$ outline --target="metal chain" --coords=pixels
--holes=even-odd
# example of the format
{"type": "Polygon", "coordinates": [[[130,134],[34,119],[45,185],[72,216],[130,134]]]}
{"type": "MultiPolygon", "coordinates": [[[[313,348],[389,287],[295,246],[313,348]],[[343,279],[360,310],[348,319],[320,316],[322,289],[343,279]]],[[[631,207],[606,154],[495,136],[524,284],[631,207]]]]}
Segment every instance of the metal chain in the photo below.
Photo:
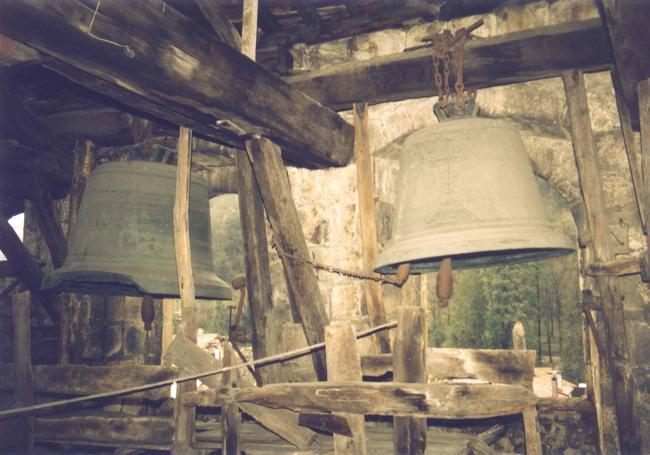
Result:
{"type": "Polygon", "coordinates": [[[456,93],[456,104],[459,111],[464,114],[465,110],[464,84],[463,79],[464,48],[466,37],[464,27],[455,32],[458,38],[458,43],[455,47],[453,54],[456,71],[456,81],[455,85],[456,93]]]}

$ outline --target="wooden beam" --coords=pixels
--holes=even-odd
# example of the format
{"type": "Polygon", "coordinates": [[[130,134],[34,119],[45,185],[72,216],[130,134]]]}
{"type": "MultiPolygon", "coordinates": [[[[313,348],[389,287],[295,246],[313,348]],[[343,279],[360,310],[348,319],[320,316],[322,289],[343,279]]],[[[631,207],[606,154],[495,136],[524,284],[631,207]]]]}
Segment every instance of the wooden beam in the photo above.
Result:
{"type": "MultiPolygon", "coordinates": [[[[14,367],[13,371],[15,380],[14,394],[16,406],[26,407],[33,405],[33,385],[31,355],[31,334],[30,295],[28,291],[15,294],[12,298],[12,314],[14,341],[14,367]]],[[[34,454],[33,417],[28,414],[21,418],[20,429],[14,433],[16,440],[16,453],[34,454]]]]}
{"type": "Polygon", "coordinates": [[[600,0],[598,3],[603,21],[606,26],[610,39],[616,70],[615,76],[618,80],[619,91],[630,115],[631,125],[634,130],[639,131],[640,126],[637,83],[650,75],[650,57],[647,51],[647,44],[650,40],[650,29],[647,25],[650,20],[650,9],[644,0],[629,0],[625,1],[611,0],[600,0]]]}
{"type": "MultiPolygon", "coordinates": [[[[306,449],[315,437],[315,433],[298,425],[298,414],[287,410],[271,409],[250,403],[238,403],[242,411],[249,415],[259,423],[285,440],[301,449],[306,449]]],[[[177,366],[188,374],[200,373],[208,369],[219,369],[223,364],[193,343],[181,337],[176,337],[169,347],[165,359],[177,366]]],[[[209,376],[200,380],[207,386],[213,388],[221,388],[222,384],[218,376],[209,376]]],[[[238,376],[236,385],[241,388],[253,386],[238,376]]]]}
{"type": "Polygon", "coordinates": [[[295,9],[298,14],[302,19],[304,23],[317,29],[320,29],[322,25],[320,16],[316,7],[311,0],[290,0],[289,5],[295,9]]]}
{"type": "Polygon", "coordinates": [[[0,249],[8,260],[15,275],[26,288],[30,290],[32,299],[35,299],[42,304],[52,321],[56,323],[58,320],[58,315],[51,299],[47,295],[40,293],[40,286],[44,275],[41,268],[22,242],[5,217],[0,214],[0,249]]]}
{"type": "Polygon", "coordinates": [[[531,392],[522,387],[499,384],[470,384],[454,385],[439,383],[427,384],[348,382],[312,382],[307,383],[273,384],[259,388],[208,390],[186,394],[184,398],[186,403],[197,406],[220,407],[223,400],[231,397],[240,403],[248,402],[274,408],[282,408],[307,413],[325,413],[338,412],[355,414],[418,417],[426,417],[455,420],[476,419],[518,414],[527,407],[536,403],[537,399],[531,392]]]}
{"type": "MultiPolygon", "coordinates": [[[[303,327],[308,344],[316,344],[324,341],[324,328],[329,322],[322,299],[315,272],[311,265],[288,258],[285,254],[297,255],[303,258],[311,258],[309,253],[297,210],[293,198],[287,172],[282,162],[280,148],[268,139],[252,139],[246,143],[249,156],[262,197],[264,205],[286,273],[288,287],[292,296],[290,300],[293,306],[292,311],[298,318],[303,327]]],[[[313,356],[316,372],[319,380],[326,380],[326,366],[323,352],[315,352],[313,356]]]]}
{"type": "Polygon", "coordinates": [[[100,80],[99,89],[104,90],[107,86],[120,87],[105,94],[156,117],[177,124],[192,126],[197,123],[205,128],[200,132],[207,136],[218,129],[215,125],[216,120],[227,119],[245,132],[266,134],[282,145],[289,161],[309,166],[335,166],[348,164],[352,154],[353,130],[341,117],[271,74],[224,43],[216,42],[210,34],[168,5],[164,10],[149,2],[137,2],[127,11],[120,0],[103,0],[93,23],[92,35],[87,32],[97,3],[92,0],[64,0],[53,3],[43,0],[6,3],[0,21],[0,30],[12,38],[41,50],[77,72],[76,81],[94,90],[93,81],[100,80]],[[148,104],[137,106],[137,99],[148,99],[148,104]],[[150,40],[155,35],[160,47],[150,40]]]}
{"type": "MultiPolygon", "coordinates": [[[[636,406],[637,389],[631,367],[623,304],[621,296],[615,285],[614,279],[606,276],[597,276],[596,281],[602,300],[602,317],[605,336],[601,338],[605,341],[603,360],[605,366],[601,371],[601,380],[605,385],[612,384],[618,430],[608,418],[600,429],[609,448],[601,447],[604,452],[615,451],[620,439],[620,450],[626,453],[635,453],[640,451],[640,430],[636,406]]],[[[613,260],[614,256],[609,243],[609,227],[606,215],[601,175],[592,131],[583,73],[579,70],[564,73],[563,78],[570,122],[570,127],[580,184],[587,216],[587,223],[592,239],[591,245],[594,261],[599,262],[607,262],[613,260]]],[[[607,409],[604,403],[602,412],[612,412],[607,409]]]]}
{"type": "MultiPolygon", "coordinates": [[[[361,382],[362,378],[359,353],[358,354],[356,337],[353,327],[348,323],[341,322],[328,325],[325,330],[325,341],[328,381],[354,381],[361,382]]],[[[334,414],[335,417],[342,417],[346,419],[351,433],[350,437],[338,434],[333,434],[334,446],[335,455],[363,455],[367,454],[366,441],[365,420],[364,415],[334,414]]]]}
{"type": "Polygon", "coordinates": [[[525,442],[526,455],[542,455],[542,444],[537,411],[536,406],[531,406],[523,410],[523,418],[525,442]]]}
{"type": "MultiPolygon", "coordinates": [[[[642,169],[646,172],[643,174],[644,179],[643,191],[645,202],[645,212],[646,220],[650,218],[650,204],[647,202],[650,201],[650,77],[639,82],[638,87],[641,142],[642,169]]],[[[646,268],[645,272],[650,276],[650,272],[647,268],[650,268],[650,228],[646,227],[646,243],[647,247],[645,260],[646,268]]]]}
{"type": "MultiPolygon", "coordinates": [[[[177,368],[148,365],[125,365],[117,364],[108,366],[66,365],[34,365],[33,370],[33,387],[35,393],[47,394],[81,396],[105,392],[170,379],[178,376],[177,368]]],[[[130,395],[126,398],[141,398],[153,400],[159,400],[169,397],[169,387],[164,387],[130,395]]],[[[16,383],[8,367],[0,370],[0,390],[5,391],[14,389],[16,383]]]]}
{"type": "MultiPolygon", "coordinates": [[[[181,305],[181,331],[179,335],[194,343],[197,339],[197,327],[194,277],[193,279],[189,226],[189,198],[191,171],[192,130],[181,126],[179,131],[175,201],[173,209],[173,224],[174,244],[181,305]]],[[[178,384],[176,410],[176,428],[172,453],[180,455],[187,451],[192,441],[195,416],[195,409],[183,405],[182,394],[196,389],[195,381],[188,381],[178,384]]]]}
{"type": "Polygon", "coordinates": [[[37,176],[33,176],[32,183],[32,189],[30,197],[35,213],[40,233],[45,240],[54,268],[62,267],[67,253],[67,241],[58,218],[51,193],[43,179],[37,176]]]}
{"type": "Polygon", "coordinates": [[[362,14],[364,10],[364,8],[363,3],[359,0],[345,0],[345,5],[348,11],[351,16],[358,16],[362,14]]]}
{"type": "MultiPolygon", "coordinates": [[[[538,28],[492,38],[471,40],[465,45],[464,82],[466,89],[476,89],[560,76],[563,70],[578,68],[591,71],[608,69],[613,60],[607,35],[600,21],[596,19],[538,28]]],[[[436,95],[431,60],[431,47],[359,62],[351,62],[284,78],[293,86],[333,109],[347,110],[356,102],[364,101],[371,104],[436,95]]],[[[452,76],[449,83],[454,84],[452,76]]]]}
{"type": "Polygon", "coordinates": [[[214,31],[221,39],[225,43],[231,46],[233,49],[238,50],[241,48],[241,37],[233,25],[225,15],[220,3],[208,0],[194,0],[197,5],[214,31]]]}
{"type": "Polygon", "coordinates": [[[349,425],[348,419],[340,415],[312,414],[303,414],[305,413],[299,415],[299,425],[335,434],[351,437],[352,435],[352,431],[349,425]]]}
{"type": "Polygon", "coordinates": [[[619,79],[615,71],[611,71],[611,77],[614,88],[620,123],[630,170],[631,179],[643,232],[647,233],[648,231],[646,211],[648,202],[648,191],[644,185],[641,146],[634,136],[632,128],[631,115],[628,107],[624,99],[619,79]]]}
{"type": "Polygon", "coordinates": [[[266,33],[278,33],[284,31],[282,26],[274,15],[270,7],[265,3],[261,3],[258,10],[259,12],[259,25],[262,30],[266,33]]]}
{"type": "MultiPolygon", "coordinates": [[[[642,258],[633,256],[634,257],[623,257],[601,263],[591,263],[586,266],[586,271],[588,275],[595,276],[599,275],[614,276],[621,276],[632,275],[641,273],[641,262],[642,258]]],[[[641,255],[645,255],[645,251],[643,251],[641,255]]]]}
{"type": "MultiPolygon", "coordinates": [[[[427,348],[426,353],[427,374],[432,377],[481,379],[489,382],[516,385],[532,390],[535,361],[535,350],[529,350],[524,351],[502,350],[444,348],[427,348]]],[[[393,360],[391,354],[381,354],[379,355],[366,355],[361,357],[361,363],[364,376],[381,376],[393,371],[393,360]]]]}
{"type": "MultiPolygon", "coordinates": [[[[413,383],[427,383],[426,358],[426,342],[427,336],[425,308],[418,306],[400,306],[398,310],[398,322],[394,345],[393,360],[394,380],[398,382],[413,383]]],[[[397,417],[393,418],[394,453],[406,453],[416,455],[425,453],[426,449],[427,422],[426,418],[406,417],[397,417]]]]}
{"type": "MultiPolygon", "coordinates": [[[[372,154],[370,148],[370,137],[368,111],[367,103],[354,103],[355,140],[354,145],[357,182],[357,191],[359,199],[359,217],[361,229],[363,272],[372,273],[377,263],[377,258],[379,254],[375,211],[373,167],[372,154]]],[[[386,323],[386,314],[381,298],[381,284],[373,281],[363,281],[362,288],[371,326],[377,326],[386,323]]],[[[384,353],[390,352],[390,339],[389,332],[383,331],[374,336],[377,352],[384,353]]]]}

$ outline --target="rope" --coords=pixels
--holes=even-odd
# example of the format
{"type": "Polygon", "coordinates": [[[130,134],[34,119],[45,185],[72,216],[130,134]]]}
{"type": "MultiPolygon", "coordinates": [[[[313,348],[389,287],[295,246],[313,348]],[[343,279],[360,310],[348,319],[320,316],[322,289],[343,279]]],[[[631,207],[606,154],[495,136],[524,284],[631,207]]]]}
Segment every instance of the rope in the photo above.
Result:
{"type": "MultiPolygon", "coordinates": [[[[165,380],[113,391],[39,404],[37,405],[16,408],[0,411],[0,419],[52,408],[94,400],[114,397],[148,390],[160,387],[169,386],[174,383],[200,379],[209,376],[221,374],[230,371],[249,366],[261,366],[298,357],[323,348],[325,347],[325,343],[321,342],[301,348],[286,352],[269,356],[251,361],[191,375],[181,376],[174,379],[165,380]]],[[[377,326],[376,326],[356,334],[356,338],[362,338],[383,330],[395,328],[397,325],[397,321],[393,321],[377,326]]]]}

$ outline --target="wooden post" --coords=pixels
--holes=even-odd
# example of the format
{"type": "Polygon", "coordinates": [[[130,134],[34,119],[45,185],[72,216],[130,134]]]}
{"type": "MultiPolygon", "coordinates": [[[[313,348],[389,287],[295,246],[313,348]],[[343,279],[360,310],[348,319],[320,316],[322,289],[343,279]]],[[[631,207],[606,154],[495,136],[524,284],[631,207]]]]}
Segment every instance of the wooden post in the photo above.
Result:
{"type": "MultiPolygon", "coordinates": [[[[400,306],[398,310],[398,322],[393,351],[394,382],[419,383],[427,383],[426,360],[426,310],[418,306],[400,306]]],[[[426,419],[410,417],[393,417],[394,447],[394,453],[416,455],[425,453],[426,447],[426,441],[427,423],[426,419]]]]}
{"type": "MultiPolygon", "coordinates": [[[[251,320],[253,355],[255,359],[278,353],[278,328],[273,317],[273,307],[269,257],[264,208],[259,190],[248,155],[243,151],[235,154],[235,165],[237,169],[239,209],[245,253],[246,281],[247,296],[251,320]]],[[[243,13],[242,38],[241,52],[255,61],[258,0],[245,0],[243,13]]],[[[272,382],[279,382],[281,372],[276,364],[259,369],[263,385],[272,382]]]]}
{"type": "MultiPolygon", "coordinates": [[[[189,203],[192,131],[184,127],[179,127],[177,176],[175,202],[173,210],[174,242],[182,311],[181,335],[194,343],[197,341],[197,327],[195,309],[195,290],[191,262],[191,256],[189,226],[189,203]]],[[[183,405],[182,400],[183,393],[195,390],[195,381],[190,381],[177,384],[176,424],[172,454],[180,454],[191,453],[190,445],[193,436],[195,409],[183,405]]]]}
{"type": "MultiPolygon", "coordinates": [[[[70,241],[72,231],[76,222],[79,209],[87,180],[94,168],[96,163],[94,145],[91,141],[85,141],[82,149],[76,148],[75,153],[72,183],[69,198],[67,241],[70,241]]],[[[83,297],[75,294],[67,294],[60,297],[61,301],[59,343],[59,364],[70,364],[73,360],[74,342],[79,336],[79,321],[83,297]]]]}
{"type": "MultiPolygon", "coordinates": [[[[348,323],[333,323],[325,328],[325,339],[327,366],[328,381],[362,381],[362,375],[360,357],[357,348],[356,336],[353,327],[348,323]]],[[[347,454],[361,455],[367,453],[366,446],[365,417],[361,415],[347,414],[334,414],[346,418],[351,432],[351,437],[337,434],[333,435],[335,455],[347,454]]]]}
{"type": "MultiPolygon", "coordinates": [[[[602,300],[602,318],[605,336],[603,336],[605,354],[601,360],[603,367],[600,372],[600,385],[612,389],[603,391],[603,402],[599,421],[603,453],[615,453],[621,451],[628,453],[637,453],[640,449],[640,428],[636,410],[636,397],[638,393],[632,372],[629,353],[622,299],[613,277],[597,276],[596,281],[602,300]]],[[[570,127],[580,184],[583,196],[588,228],[590,233],[594,262],[606,262],[614,259],[609,242],[609,231],[603,198],[602,183],[591,125],[584,79],[582,71],[569,71],[564,73],[563,79],[570,121],[570,127]]]]}
{"type": "Polygon", "coordinates": [[[165,354],[174,337],[174,325],[173,321],[174,313],[174,299],[164,298],[162,301],[162,316],[161,351],[161,364],[164,364],[165,354]]]}
{"type": "MultiPolygon", "coordinates": [[[[229,400],[221,407],[222,439],[222,453],[229,455],[239,455],[241,451],[240,446],[240,437],[241,417],[237,403],[233,400],[229,400]]],[[[238,370],[232,370],[223,374],[222,382],[225,387],[234,387],[236,383],[236,379],[238,374],[238,370]]],[[[224,354],[223,365],[224,367],[232,365],[236,358],[232,349],[227,342],[224,345],[224,354]]]]}
{"type": "MultiPolygon", "coordinates": [[[[287,172],[282,161],[281,149],[267,138],[248,140],[246,145],[263,201],[275,238],[286,273],[288,287],[293,297],[291,301],[293,313],[297,315],[302,325],[309,345],[324,342],[324,327],[329,323],[320,292],[315,272],[311,265],[298,260],[287,257],[283,253],[294,255],[309,260],[310,255],[292,194],[287,172]]],[[[326,366],[323,352],[315,352],[313,356],[316,372],[319,380],[326,380],[326,366]]]]}
{"type": "Polygon", "coordinates": [[[30,199],[36,215],[39,231],[45,240],[54,268],[58,268],[62,266],[67,253],[67,242],[60,223],[57,216],[56,209],[46,182],[38,176],[33,177],[30,199]]]}
{"type": "MultiPolygon", "coordinates": [[[[355,140],[354,145],[357,179],[357,189],[359,200],[359,216],[361,229],[363,268],[364,272],[372,272],[377,262],[378,253],[378,244],[375,214],[374,188],[372,154],[370,149],[369,132],[368,105],[364,103],[354,103],[355,140]]],[[[385,310],[381,298],[381,284],[373,281],[363,281],[362,287],[371,326],[377,326],[386,323],[385,310]]],[[[390,338],[388,330],[377,333],[374,337],[378,352],[383,353],[390,353],[390,338]]]]}
{"type": "MultiPolygon", "coordinates": [[[[638,82],[639,108],[642,164],[644,183],[642,186],[643,196],[645,203],[645,215],[646,223],[650,216],[650,122],[650,78],[638,82]]],[[[650,229],[646,224],[646,264],[650,269],[650,229]]]]}
{"type": "MultiPolygon", "coordinates": [[[[33,389],[31,357],[31,329],[30,306],[30,294],[26,291],[12,295],[12,310],[14,341],[14,352],[15,398],[17,406],[29,406],[33,404],[33,389]]],[[[33,425],[33,416],[28,414],[20,418],[21,423],[15,435],[16,439],[16,453],[32,454],[34,450],[33,425]]]]}
{"type": "Polygon", "coordinates": [[[527,455],[542,455],[542,449],[541,436],[539,426],[537,410],[535,406],[530,406],[523,410],[523,418],[525,437],[525,447],[527,455]]]}

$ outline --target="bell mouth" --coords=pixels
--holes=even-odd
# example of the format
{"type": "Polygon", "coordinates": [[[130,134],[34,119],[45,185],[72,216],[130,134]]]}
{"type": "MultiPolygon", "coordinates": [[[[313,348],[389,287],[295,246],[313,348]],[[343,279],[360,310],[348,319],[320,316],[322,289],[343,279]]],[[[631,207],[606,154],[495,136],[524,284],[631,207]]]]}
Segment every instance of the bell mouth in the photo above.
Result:
{"type": "MultiPolygon", "coordinates": [[[[167,297],[178,298],[179,292],[178,283],[172,281],[162,282],[158,280],[153,280],[149,283],[146,279],[138,278],[126,274],[102,271],[76,270],[63,267],[47,275],[44,279],[41,288],[44,292],[57,293],[68,293],[109,296],[137,296],[150,295],[156,297],[167,297]]],[[[229,286],[215,276],[195,277],[202,282],[210,284],[196,284],[195,293],[196,298],[219,300],[232,300],[232,292],[229,286]]]]}
{"type": "MultiPolygon", "coordinates": [[[[544,260],[573,253],[575,251],[570,248],[556,248],[552,249],[540,248],[528,248],[530,249],[506,250],[476,253],[459,254],[451,256],[454,269],[465,269],[482,268],[544,260]]],[[[446,256],[403,262],[411,264],[410,274],[418,274],[438,271],[442,260],[450,256],[446,256]]],[[[382,274],[395,274],[400,263],[394,263],[381,266],[376,268],[375,272],[382,274]]]]}

